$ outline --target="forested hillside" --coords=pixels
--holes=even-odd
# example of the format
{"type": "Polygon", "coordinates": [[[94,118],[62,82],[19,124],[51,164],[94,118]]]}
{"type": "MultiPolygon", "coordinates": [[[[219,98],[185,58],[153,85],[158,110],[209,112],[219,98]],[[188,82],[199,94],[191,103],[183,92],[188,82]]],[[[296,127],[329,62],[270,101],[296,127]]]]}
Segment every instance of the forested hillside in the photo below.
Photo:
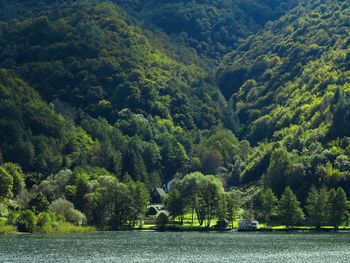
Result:
{"type": "MultiPolygon", "coordinates": [[[[0,30],[1,97],[0,118],[0,157],[2,183],[8,187],[0,195],[7,200],[15,200],[15,205],[38,213],[45,212],[55,204],[60,207],[76,207],[87,216],[88,223],[104,228],[118,228],[125,223],[105,218],[114,204],[107,202],[106,212],[98,204],[107,198],[106,194],[125,195],[124,204],[129,206],[131,202],[140,202],[141,210],[127,215],[139,218],[143,212],[148,199],[141,196],[133,198],[129,196],[140,188],[147,192],[159,187],[173,178],[197,170],[207,173],[216,173],[219,167],[241,158],[241,145],[232,132],[237,125],[233,111],[220,93],[213,79],[203,70],[192,64],[184,64],[165,48],[172,45],[165,35],[157,39],[157,35],[138,26],[138,22],[112,3],[88,1],[72,3],[68,1],[14,1],[2,2],[0,30]],[[24,191],[14,191],[13,182],[17,175],[25,184],[24,191]],[[138,186],[133,187],[133,181],[143,182],[138,186]]],[[[77,223],[83,219],[74,210],[72,215],[63,215],[70,223],[77,223]],[[79,221],[70,220],[71,216],[79,221]]],[[[176,51],[187,57],[187,49],[179,47],[176,51]]]]}
{"type": "MultiPolygon", "coordinates": [[[[183,168],[189,159],[188,154],[192,153],[193,135],[187,135],[187,130],[206,129],[222,124],[232,127],[234,121],[224,100],[205,72],[192,65],[186,66],[173,60],[151,44],[141,30],[125,22],[123,13],[114,6],[107,3],[94,4],[89,2],[72,4],[64,2],[36,7],[21,19],[1,24],[1,65],[13,71],[37,90],[42,97],[60,114],[70,121],[82,126],[94,139],[98,139],[104,148],[105,162],[102,166],[112,171],[120,151],[131,154],[124,162],[129,162],[132,168],[124,164],[124,171],[134,176],[142,177],[144,166],[148,166],[149,173],[158,172],[163,168],[169,170],[166,176],[170,177],[183,168]],[[161,147],[163,156],[169,155],[175,160],[170,164],[173,168],[159,162],[161,147]],[[123,138],[116,141],[117,135],[104,134],[113,129],[112,134],[119,133],[123,138]],[[155,157],[150,162],[143,159],[142,154],[145,150],[153,153],[144,153],[145,158],[155,157]],[[167,151],[174,151],[178,153],[171,154],[167,151]]],[[[5,160],[10,159],[4,147],[5,160]]],[[[32,170],[38,170],[38,166],[31,166],[32,170]]],[[[19,11],[24,8],[18,4],[19,11]]]]}
{"type": "Polygon", "coordinates": [[[346,36],[349,34],[349,25],[350,4],[346,1],[304,1],[301,5],[276,22],[269,24],[263,32],[248,39],[238,49],[227,55],[218,72],[218,82],[223,93],[230,96],[243,128],[240,135],[259,147],[261,152],[259,161],[250,161],[251,168],[247,167],[242,176],[252,176],[252,179],[265,175],[267,184],[279,192],[287,185],[291,185],[301,193],[307,190],[310,185],[320,186],[341,184],[349,193],[349,115],[348,111],[349,87],[349,42],[346,36]]]}
{"type": "MultiPolygon", "coordinates": [[[[254,211],[262,211],[264,197],[286,195],[306,205],[308,193],[334,195],[335,190],[323,191],[318,189],[342,187],[350,195],[350,121],[349,52],[350,4],[345,1],[281,1],[275,0],[151,1],[57,1],[0,1],[0,220],[21,226],[23,217],[37,216],[45,221],[78,224],[88,223],[102,229],[117,229],[133,226],[144,217],[150,191],[176,178],[178,182],[168,201],[168,208],[180,209],[182,214],[173,214],[174,218],[196,210],[198,220],[209,225],[213,217],[234,219],[239,210],[254,218],[254,211]],[[215,78],[213,73],[220,62],[215,78]],[[17,211],[24,211],[20,217],[17,211]]],[[[346,199],[344,191],[338,188],[339,198],[346,199]]]]}
{"type": "Polygon", "coordinates": [[[168,34],[179,43],[193,48],[201,57],[214,64],[218,63],[224,55],[236,47],[239,43],[241,39],[257,32],[270,20],[275,20],[297,4],[299,0],[287,0],[283,1],[277,0],[188,0],[173,0],[169,1],[155,0],[146,1],[138,0],[113,0],[145,19],[146,25],[151,26],[156,26],[168,34]]]}

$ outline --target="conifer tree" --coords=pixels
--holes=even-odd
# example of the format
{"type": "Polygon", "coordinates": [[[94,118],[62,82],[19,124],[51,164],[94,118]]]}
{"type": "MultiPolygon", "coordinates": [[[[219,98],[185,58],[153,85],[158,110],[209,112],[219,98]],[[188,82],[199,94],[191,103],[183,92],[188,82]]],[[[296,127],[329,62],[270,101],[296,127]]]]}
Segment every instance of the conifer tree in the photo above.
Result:
{"type": "Polygon", "coordinates": [[[347,210],[347,197],[345,191],[340,186],[337,190],[333,189],[332,188],[329,194],[330,208],[330,215],[329,220],[330,218],[330,222],[334,227],[336,229],[338,229],[340,225],[344,222],[346,216],[347,210]]]}
{"type": "Polygon", "coordinates": [[[285,190],[279,202],[278,208],[279,212],[279,216],[281,223],[282,223],[288,227],[293,227],[304,219],[304,213],[300,207],[300,203],[290,187],[288,186],[285,190]]]}
{"type": "Polygon", "coordinates": [[[323,225],[324,225],[328,222],[329,212],[329,195],[327,190],[326,189],[322,189],[319,191],[316,190],[316,188],[312,187],[307,199],[306,209],[307,211],[307,218],[308,222],[314,226],[319,229],[323,225]]]}

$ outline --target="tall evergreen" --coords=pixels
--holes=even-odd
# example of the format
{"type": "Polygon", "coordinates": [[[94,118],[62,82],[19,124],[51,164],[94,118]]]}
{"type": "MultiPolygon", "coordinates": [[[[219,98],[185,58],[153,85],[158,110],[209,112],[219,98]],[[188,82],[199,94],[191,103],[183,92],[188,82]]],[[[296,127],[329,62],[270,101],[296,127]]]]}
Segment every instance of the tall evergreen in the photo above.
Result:
{"type": "Polygon", "coordinates": [[[290,187],[288,186],[285,190],[281,197],[278,205],[279,217],[280,222],[288,227],[292,227],[292,228],[299,223],[301,223],[304,218],[305,218],[304,213],[300,206],[300,203],[290,187]]]}
{"type": "Polygon", "coordinates": [[[348,208],[347,201],[347,197],[345,191],[340,186],[337,190],[333,189],[331,189],[329,194],[330,210],[330,221],[329,221],[337,230],[339,227],[345,220],[347,212],[347,206],[348,208]]]}
{"type": "Polygon", "coordinates": [[[319,229],[322,225],[326,225],[328,223],[329,213],[330,212],[329,197],[328,191],[324,188],[319,191],[317,191],[315,187],[312,187],[309,194],[306,202],[307,220],[309,223],[319,229]]]}
{"type": "Polygon", "coordinates": [[[271,188],[264,190],[261,194],[261,203],[262,217],[264,220],[264,224],[265,222],[268,227],[271,223],[273,218],[276,217],[277,213],[278,198],[276,196],[272,190],[271,188]]]}

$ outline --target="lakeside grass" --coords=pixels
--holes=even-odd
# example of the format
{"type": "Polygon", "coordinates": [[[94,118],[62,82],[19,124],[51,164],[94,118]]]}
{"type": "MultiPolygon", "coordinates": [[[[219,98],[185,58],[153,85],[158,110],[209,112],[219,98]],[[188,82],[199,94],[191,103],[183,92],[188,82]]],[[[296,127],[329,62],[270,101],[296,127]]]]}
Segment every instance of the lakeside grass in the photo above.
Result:
{"type": "Polygon", "coordinates": [[[34,229],[34,233],[48,233],[46,234],[53,233],[82,233],[93,232],[97,231],[95,227],[91,226],[77,226],[66,223],[64,223],[57,226],[45,226],[39,229],[34,229]]]}
{"type": "MultiPolygon", "coordinates": [[[[81,233],[96,232],[97,230],[95,227],[91,226],[77,226],[66,223],[56,226],[46,226],[38,228],[34,228],[34,234],[51,234],[60,233],[64,234],[73,233],[81,233]]],[[[7,225],[3,225],[1,226],[0,227],[0,234],[10,234],[23,233],[18,231],[16,227],[17,226],[7,225]]]]}
{"type": "Polygon", "coordinates": [[[17,228],[15,226],[9,225],[0,225],[0,234],[12,233],[16,233],[17,232],[17,228]]]}

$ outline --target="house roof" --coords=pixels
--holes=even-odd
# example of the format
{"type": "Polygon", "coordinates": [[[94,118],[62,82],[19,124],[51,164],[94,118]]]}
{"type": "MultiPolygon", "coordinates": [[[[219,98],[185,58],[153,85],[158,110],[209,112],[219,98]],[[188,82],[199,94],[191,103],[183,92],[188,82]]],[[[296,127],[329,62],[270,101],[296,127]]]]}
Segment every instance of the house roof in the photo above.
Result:
{"type": "Polygon", "coordinates": [[[166,196],[166,193],[163,188],[155,188],[153,192],[152,193],[152,194],[156,193],[160,196],[166,196]]]}

